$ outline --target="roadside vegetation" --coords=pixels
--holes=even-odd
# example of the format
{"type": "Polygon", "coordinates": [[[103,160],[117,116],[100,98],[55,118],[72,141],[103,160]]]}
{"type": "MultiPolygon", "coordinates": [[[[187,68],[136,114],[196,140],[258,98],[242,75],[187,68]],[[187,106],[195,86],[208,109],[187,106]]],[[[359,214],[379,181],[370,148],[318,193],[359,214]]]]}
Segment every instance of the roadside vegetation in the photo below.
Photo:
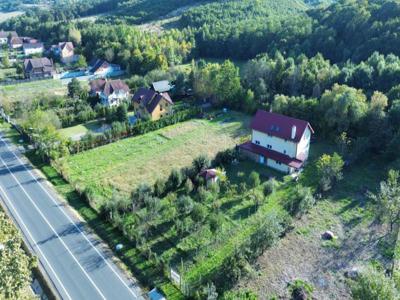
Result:
{"type": "Polygon", "coordinates": [[[32,280],[32,270],[36,265],[36,259],[28,255],[23,247],[22,237],[11,221],[0,207],[0,298],[6,300],[17,299],[30,300],[35,298],[31,289],[30,291],[30,284],[32,280]]]}

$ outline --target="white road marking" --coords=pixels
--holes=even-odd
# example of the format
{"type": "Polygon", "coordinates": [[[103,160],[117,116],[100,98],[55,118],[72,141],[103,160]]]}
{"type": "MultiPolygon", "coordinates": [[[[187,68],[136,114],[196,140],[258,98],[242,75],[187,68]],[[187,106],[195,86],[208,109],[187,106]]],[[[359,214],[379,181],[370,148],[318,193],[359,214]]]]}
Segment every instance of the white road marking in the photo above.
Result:
{"type": "Polygon", "coordinates": [[[102,298],[106,300],[106,298],[97,286],[83,267],[79,262],[72,252],[50,223],[37,206],[34,201],[24,188],[19,181],[11,171],[8,166],[2,158],[0,155],[0,160],[4,165],[7,169],[18,185],[34,206],[41,216],[51,229],[58,238],[68,252],[88,279],[92,284],[98,293],[102,298]]]}
{"type": "Polygon", "coordinates": [[[59,204],[49,192],[43,186],[32,173],[26,166],[26,165],[10,148],[7,143],[3,138],[4,137],[0,136],[0,140],[5,144],[7,148],[21,164],[24,168],[39,185],[43,191],[47,194],[54,204],[56,204],[62,212],[73,225],[85,239],[97,253],[102,259],[106,264],[113,272],[116,276],[123,284],[135,298],[137,298],[137,294],[132,290],[110,264],[109,262],[87,237],[81,229],[76,224],[70,217],[58,204],[59,204]]]}
{"type": "Polygon", "coordinates": [[[54,270],[44,254],[35,240],[27,227],[23,221],[23,220],[14,206],[11,201],[7,194],[4,190],[0,184],[0,190],[6,199],[6,200],[11,207],[15,216],[19,219],[19,223],[24,227],[26,232],[32,241],[39,251],[42,257],[48,266],[58,282],[64,291],[68,298],[68,299],[72,300],[71,296],[69,294],[54,270]]]}

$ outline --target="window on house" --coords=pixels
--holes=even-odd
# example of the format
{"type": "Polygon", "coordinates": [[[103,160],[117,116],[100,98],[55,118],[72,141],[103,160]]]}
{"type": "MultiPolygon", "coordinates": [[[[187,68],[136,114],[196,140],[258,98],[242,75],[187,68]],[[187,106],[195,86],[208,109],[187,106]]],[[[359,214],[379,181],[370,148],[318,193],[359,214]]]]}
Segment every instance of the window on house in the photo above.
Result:
{"type": "Polygon", "coordinates": [[[284,150],[284,154],[288,153],[286,152],[288,151],[284,150]]]}
{"type": "Polygon", "coordinates": [[[278,161],[276,161],[277,166],[278,165],[281,165],[282,163],[278,161]]]}
{"type": "Polygon", "coordinates": [[[272,145],[267,145],[268,150],[269,149],[272,149],[272,145]]]}
{"type": "Polygon", "coordinates": [[[260,141],[256,140],[255,143],[258,145],[260,145],[260,141]]]}

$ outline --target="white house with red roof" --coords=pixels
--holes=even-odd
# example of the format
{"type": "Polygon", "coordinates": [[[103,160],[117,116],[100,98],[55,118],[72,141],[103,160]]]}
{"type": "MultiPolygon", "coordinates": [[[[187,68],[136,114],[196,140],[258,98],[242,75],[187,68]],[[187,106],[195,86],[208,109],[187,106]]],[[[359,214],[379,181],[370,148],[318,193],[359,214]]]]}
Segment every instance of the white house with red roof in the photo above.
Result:
{"type": "Polygon", "coordinates": [[[90,96],[98,96],[102,104],[109,107],[121,105],[122,103],[127,101],[130,97],[130,90],[128,85],[121,80],[115,80],[97,79],[90,82],[90,96]]]}
{"type": "Polygon", "coordinates": [[[302,168],[309,156],[310,140],[314,131],[309,122],[270,112],[258,110],[251,123],[252,135],[252,140],[239,146],[240,151],[260,163],[275,169],[290,174],[302,168]]]}

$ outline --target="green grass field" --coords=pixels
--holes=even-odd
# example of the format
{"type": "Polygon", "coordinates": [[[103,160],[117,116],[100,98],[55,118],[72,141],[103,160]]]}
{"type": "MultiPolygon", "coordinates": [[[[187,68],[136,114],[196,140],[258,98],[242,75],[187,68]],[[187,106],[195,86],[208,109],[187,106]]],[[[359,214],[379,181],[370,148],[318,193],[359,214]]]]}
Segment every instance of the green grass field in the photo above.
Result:
{"type": "Polygon", "coordinates": [[[204,120],[193,120],[164,128],[141,136],[130,138],[85,152],[62,159],[61,162],[64,166],[64,173],[70,181],[84,187],[94,187],[98,192],[100,196],[111,196],[112,186],[125,193],[130,193],[135,187],[141,183],[153,184],[157,178],[168,176],[173,168],[180,168],[191,164],[193,159],[202,154],[212,157],[218,152],[239,144],[242,138],[249,135],[249,118],[239,113],[230,113],[212,121],[204,120]]]}
{"type": "Polygon", "coordinates": [[[28,101],[41,96],[62,96],[66,95],[67,91],[67,86],[62,84],[63,83],[59,80],[48,79],[50,80],[44,80],[21,83],[10,85],[0,86],[0,98],[6,100],[13,102],[16,101],[28,101]]]}

